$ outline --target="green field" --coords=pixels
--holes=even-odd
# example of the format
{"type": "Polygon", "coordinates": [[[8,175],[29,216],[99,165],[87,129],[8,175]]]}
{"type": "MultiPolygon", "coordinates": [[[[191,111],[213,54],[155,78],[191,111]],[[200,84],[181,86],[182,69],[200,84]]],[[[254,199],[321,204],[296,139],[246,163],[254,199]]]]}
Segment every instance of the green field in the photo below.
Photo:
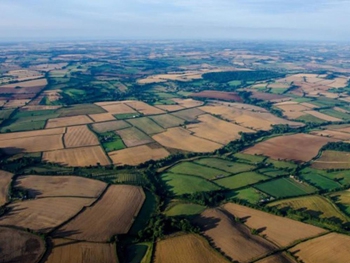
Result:
{"type": "Polygon", "coordinates": [[[124,149],[125,147],[125,146],[122,140],[119,137],[119,139],[109,142],[104,143],[102,144],[105,150],[108,152],[124,149]]]}
{"type": "Polygon", "coordinates": [[[268,179],[268,177],[262,175],[255,172],[244,172],[246,173],[241,173],[236,175],[221,179],[215,180],[215,182],[221,186],[222,186],[229,189],[235,189],[243,187],[249,185],[254,184],[260,181],[262,181],[268,179]]]}
{"type": "Polygon", "coordinates": [[[350,120],[350,115],[346,113],[341,112],[333,109],[323,109],[325,110],[320,110],[320,112],[333,117],[345,120],[350,120]]]}
{"type": "Polygon", "coordinates": [[[100,107],[94,104],[79,104],[77,105],[73,105],[61,108],[57,110],[57,112],[59,115],[59,117],[73,116],[78,115],[95,114],[102,113],[106,113],[106,111],[100,107]]]}
{"type": "Polygon", "coordinates": [[[228,193],[226,195],[227,198],[231,198],[243,200],[253,204],[255,204],[259,203],[260,200],[266,198],[267,196],[267,195],[251,187],[249,188],[236,191],[231,191],[228,193]]]}
{"type": "Polygon", "coordinates": [[[7,119],[9,118],[11,114],[14,110],[13,109],[10,109],[6,110],[0,110],[0,120],[7,119]]]}
{"type": "Polygon", "coordinates": [[[46,122],[45,120],[33,121],[32,121],[29,119],[22,118],[24,119],[14,120],[12,123],[12,120],[8,122],[7,123],[6,125],[1,127],[0,132],[9,132],[26,131],[42,129],[45,127],[46,122]]]}
{"type": "Polygon", "coordinates": [[[228,84],[233,87],[235,87],[241,85],[241,81],[237,80],[233,80],[235,81],[229,81],[228,84]]]}
{"type": "Polygon", "coordinates": [[[241,172],[250,171],[250,170],[255,168],[254,166],[242,163],[233,162],[226,160],[218,158],[202,158],[204,159],[200,159],[193,161],[196,163],[215,168],[234,174],[240,173],[241,172]]]}
{"type": "Polygon", "coordinates": [[[143,118],[139,118],[131,119],[127,120],[127,122],[141,130],[149,135],[150,135],[162,132],[165,130],[156,123],[149,118],[147,117],[141,117],[143,118]]]}
{"type": "Polygon", "coordinates": [[[341,187],[341,185],[335,181],[327,178],[318,173],[307,171],[309,170],[305,170],[301,173],[300,177],[307,182],[311,184],[320,189],[329,191],[330,190],[336,189],[341,187]]]}
{"type": "Polygon", "coordinates": [[[170,203],[165,212],[166,215],[169,216],[190,216],[202,213],[206,208],[206,207],[201,205],[189,203],[183,203],[173,202],[175,203],[170,203]]]}
{"type": "Polygon", "coordinates": [[[303,195],[315,192],[318,190],[315,188],[305,183],[299,183],[293,180],[294,179],[281,178],[275,180],[260,184],[255,186],[257,189],[263,191],[263,192],[275,197],[278,198],[293,196],[303,195]]]}
{"type": "Polygon", "coordinates": [[[289,172],[283,170],[279,170],[275,168],[271,168],[269,167],[267,168],[263,168],[258,170],[258,172],[270,177],[275,177],[289,175],[289,172]]]}
{"type": "Polygon", "coordinates": [[[256,164],[262,162],[267,158],[263,156],[253,155],[238,153],[237,153],[233,156],[239,159],[239,161],[245,162],[251,164],[256,164]]]}
{"type": "Polygon", "coordinates": [[[298,121],[303,121],[309,123],[323,123],[327,121],[318,118],[309,114],[307,114],[302,116],[301,116],[296,119],[297,121],[300,120],[298,121]]]}
{"type": "Polygon", "coordinates": [[[285,161],[279,161],[271,159],[268,159],[264,162],[270,164],[270,163],[276,168],[286,169],[285,168],[293,169],[297,167],[297,165],[293,163],[285,161]]]}
{"type": "Polygon", "coordinates": [[[350,216],[350,191],[348,190],[347,190],[339,192],[333,193],[330,196],[333,201],[340,209],[342,211],[349,216],[350,216]]]}
{"type": "Polygon", "coordinates": [[[180,125],[184,124],[185,121],[175,116],[168,114],[164,114],[162,115],[158,115],[150,117],[153,120],[157,123],[162,127],[166,129],[167,128],[175,127],[180,125]]]}
{"type": "Polygon", "coordinates": [[[127,247],[126,251],[126,255],[124,261],[124,262],[133,263],[150,263],[151,261],[153,246],[153,244],[149,242],[142,242],[144,243],[139,243],[133,244],[127,247]]]}
{"type": "Polygon", "coordinates": [[[191,194],[198,192],[207,192],[212,191],[219,190],[220,188],[214,184],[204,179],[198,177],[187,175],[168,173],[164,173],[161,177],[164,183],[166,184],[169,191],[176,195],[191,194]]]}
{"type": "Polygon", "coordinates": [[[206,179],[213,179],[217,176],[228,176],[229,174],[227,172],[208,167],[200,165],[195,163],[189,162],[181,162],[180,164],[176,165],[169,170],[167,171],[173,173],[189,175],[193,175],[205,178],[206,179]]]}
{"type": "Polygon", "coordinates": [[[141,115],[138,113],[127,113],[123,114],[118,114],[112,115],[119,120],[121,120],[139,117],[141,115]]]}

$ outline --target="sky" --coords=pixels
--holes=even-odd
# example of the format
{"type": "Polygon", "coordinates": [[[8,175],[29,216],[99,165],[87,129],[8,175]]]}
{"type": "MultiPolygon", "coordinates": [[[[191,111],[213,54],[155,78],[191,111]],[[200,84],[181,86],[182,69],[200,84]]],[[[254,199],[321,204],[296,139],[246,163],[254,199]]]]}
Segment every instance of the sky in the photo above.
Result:
{"type": "Polygon", "coordinates": [[[0,40],[58,40],[129,39],[204,39],[275,40],[291,40],[312,41],[316,40],[335,41],[350,41],[350,0],[167,0],[21,0],[0,0],[0,40]]]}

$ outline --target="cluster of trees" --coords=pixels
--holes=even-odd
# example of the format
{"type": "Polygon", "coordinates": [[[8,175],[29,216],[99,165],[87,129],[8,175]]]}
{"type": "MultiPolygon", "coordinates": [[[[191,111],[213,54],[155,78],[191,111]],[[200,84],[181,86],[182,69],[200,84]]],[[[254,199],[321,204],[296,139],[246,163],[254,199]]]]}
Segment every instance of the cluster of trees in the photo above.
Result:
{"type": "Polygon", "coordinates": [[[341,142],[330,142],[328,143],[322,147],[321,151],[328,150],[341,151],[346,152],[350,152],[350,145],[349,143],[341,142]]]}
{"type": "Polygon", "coordinates": [[[254,81],[258,81],[276,78],[280,78],[286,75],[280,73],[266,70],[259,70],[257,71],[235,71],[219,72],[215,72],[203,74],[203,79],[215,82],[221,83],[225,83],[231,81],[238,80],[243,82],[254,81]]]}

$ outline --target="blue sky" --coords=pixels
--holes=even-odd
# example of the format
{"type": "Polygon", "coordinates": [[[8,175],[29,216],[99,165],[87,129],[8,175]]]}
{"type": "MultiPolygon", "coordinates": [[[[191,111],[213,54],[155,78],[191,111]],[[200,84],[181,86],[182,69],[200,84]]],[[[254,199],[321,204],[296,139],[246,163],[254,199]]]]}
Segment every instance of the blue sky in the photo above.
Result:
{"type": "Polygon", "coordinates": [[[7,40],[81,39],[243,39],[282,40],[313,40],[350,41],[350,0],[174,0],[170,1],[160,0],[40,0],[0,0],[0,39],[7,40]]]}

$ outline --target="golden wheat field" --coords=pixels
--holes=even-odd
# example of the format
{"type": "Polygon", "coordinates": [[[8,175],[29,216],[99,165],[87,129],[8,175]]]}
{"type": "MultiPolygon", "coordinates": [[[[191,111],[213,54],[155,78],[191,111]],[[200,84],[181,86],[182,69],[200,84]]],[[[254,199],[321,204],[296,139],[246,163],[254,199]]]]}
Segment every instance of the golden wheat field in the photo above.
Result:
{"type": "Polygon", "coordinates": [[[68,127],[66,132],[64,135],[64,143],[66,148],[80,147],[83,146],[90,146],[99,145],[99,141],[95,134],[89,130],[87,126],[85,125],[81,125],[83,126],[76,126],[68,127]]]}

